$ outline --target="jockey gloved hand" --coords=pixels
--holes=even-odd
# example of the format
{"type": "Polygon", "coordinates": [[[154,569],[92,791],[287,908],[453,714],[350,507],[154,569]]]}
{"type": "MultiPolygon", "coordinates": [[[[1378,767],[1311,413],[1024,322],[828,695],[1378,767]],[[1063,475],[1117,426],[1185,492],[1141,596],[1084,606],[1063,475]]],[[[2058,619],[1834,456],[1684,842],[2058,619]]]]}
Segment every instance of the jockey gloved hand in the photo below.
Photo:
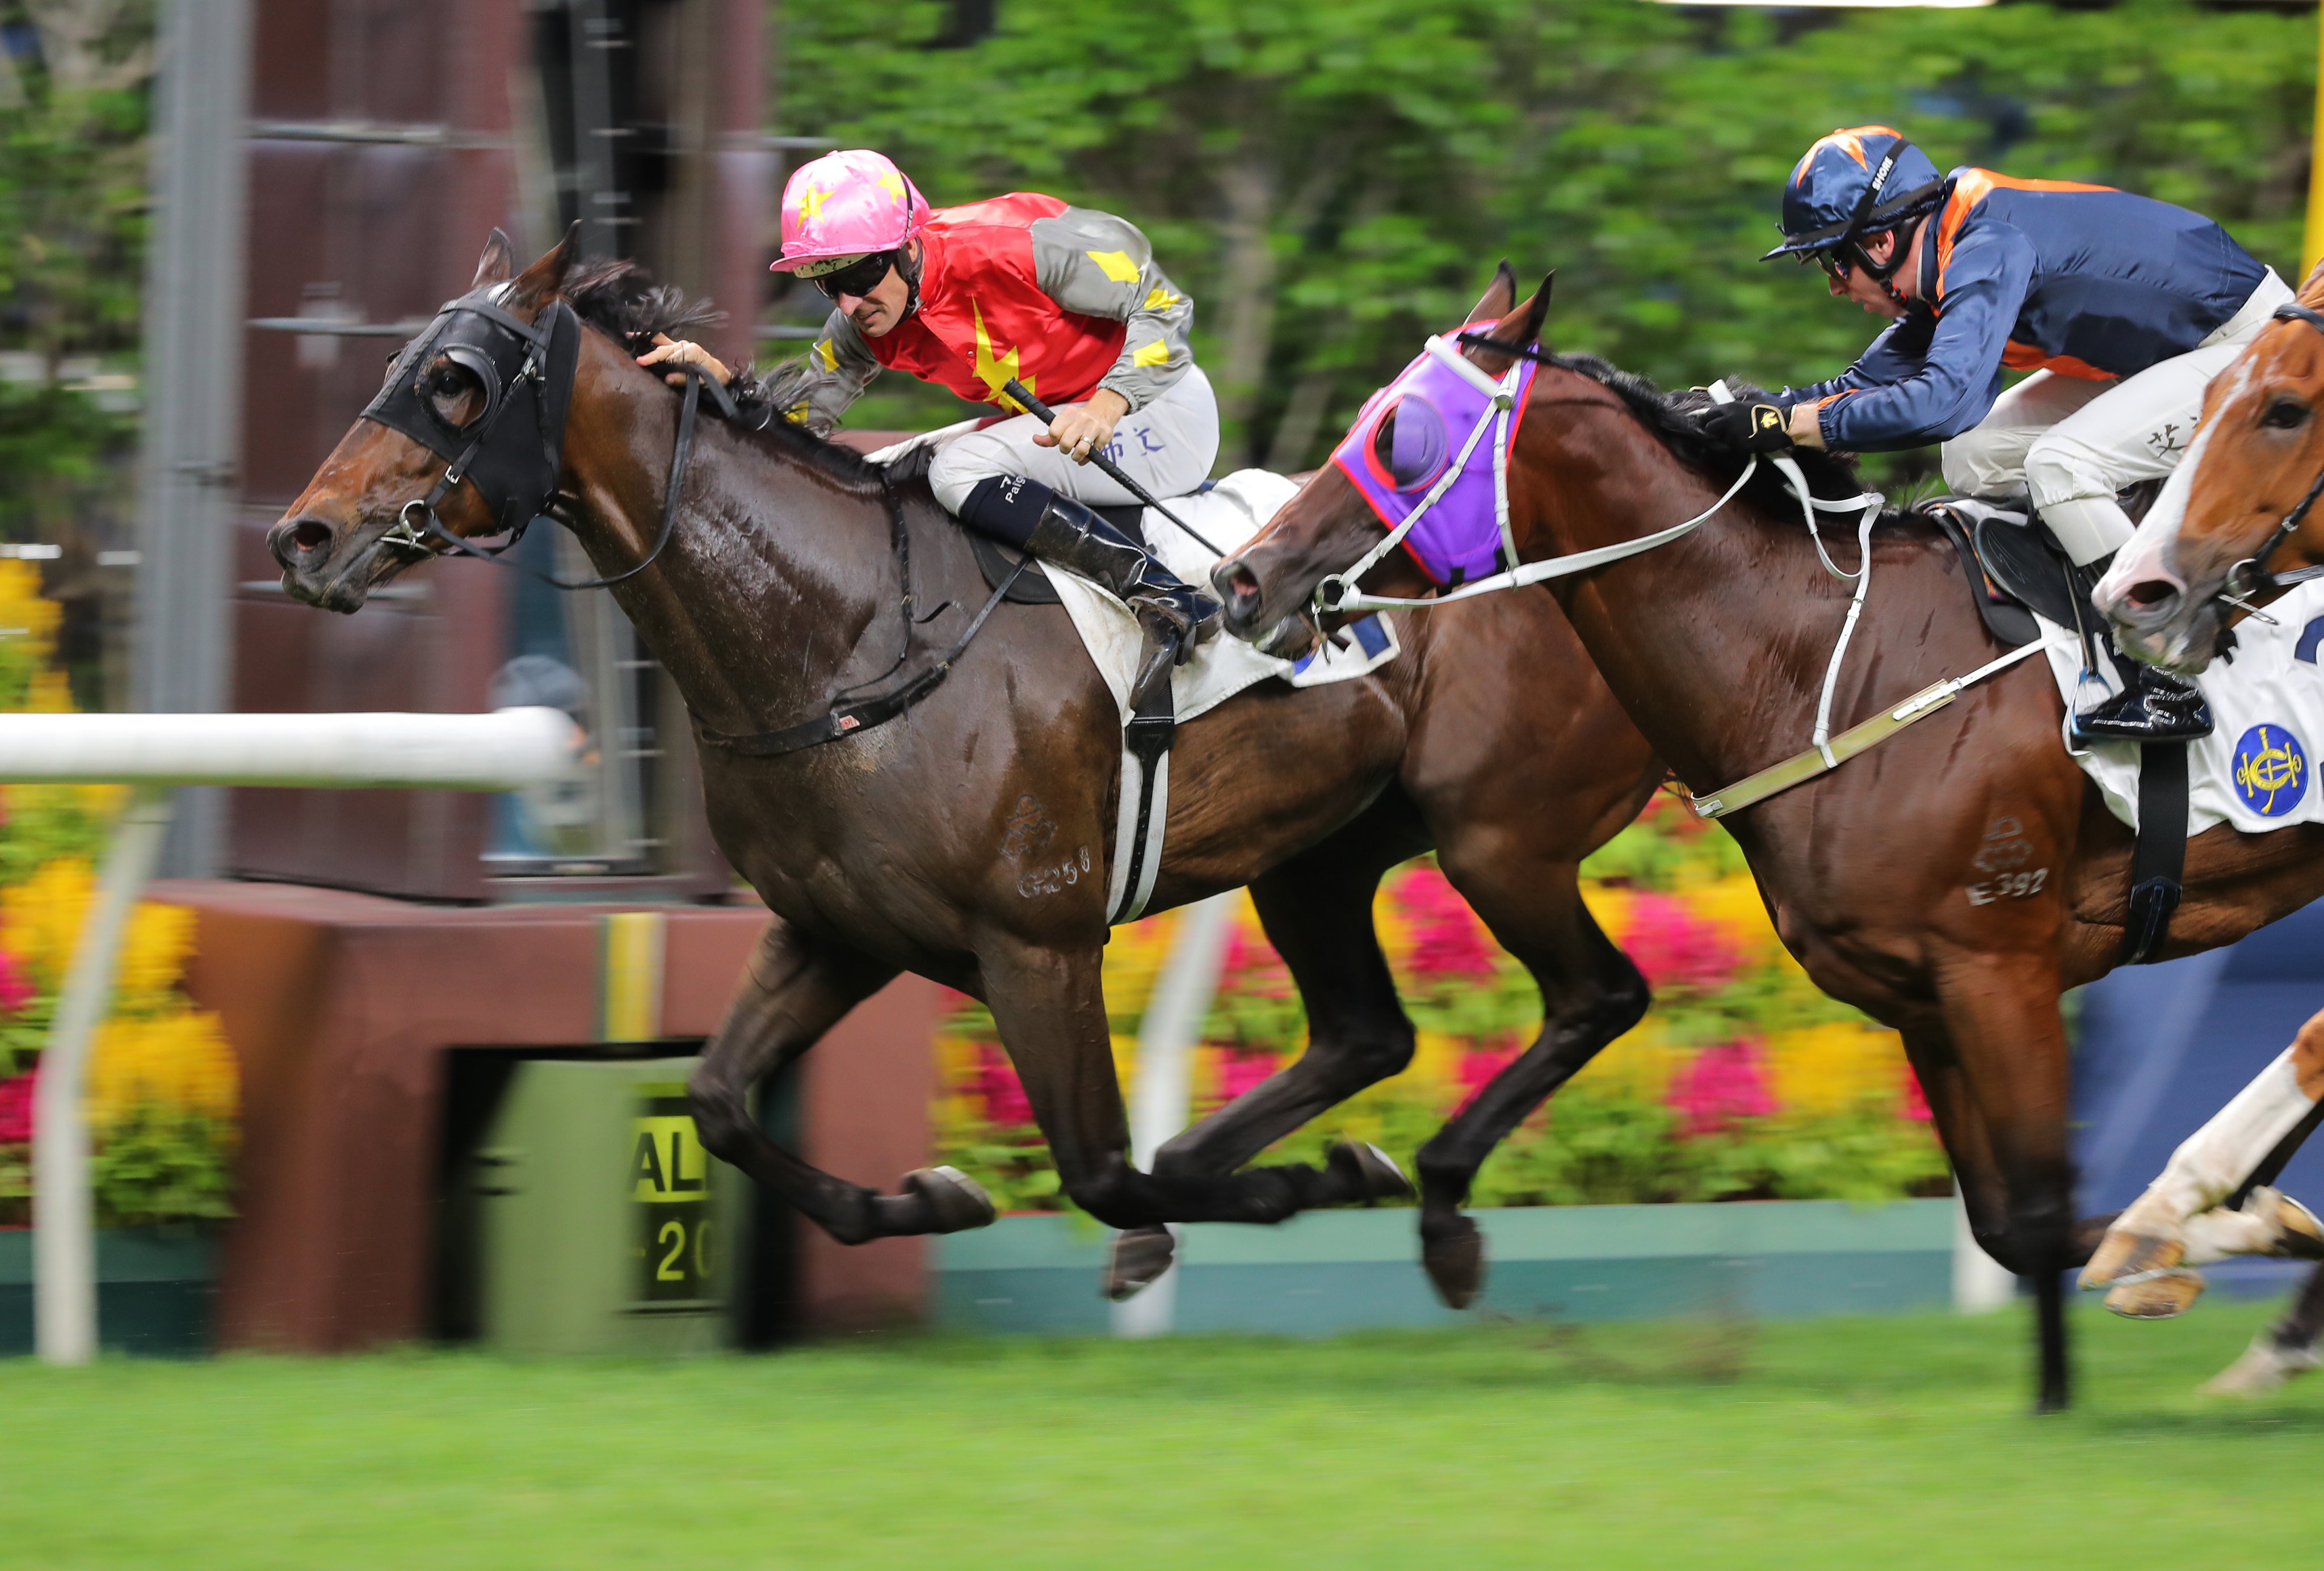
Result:
{"type": "Polygon", "coordinates": [[[1778,405],[1764,402],[1736,402],[1711,406],[1698,416],[1700,428],[1710,439],[1737,453],[1763,454],[1784,451],[1794,445],[1785,414],[1778,405]]]}

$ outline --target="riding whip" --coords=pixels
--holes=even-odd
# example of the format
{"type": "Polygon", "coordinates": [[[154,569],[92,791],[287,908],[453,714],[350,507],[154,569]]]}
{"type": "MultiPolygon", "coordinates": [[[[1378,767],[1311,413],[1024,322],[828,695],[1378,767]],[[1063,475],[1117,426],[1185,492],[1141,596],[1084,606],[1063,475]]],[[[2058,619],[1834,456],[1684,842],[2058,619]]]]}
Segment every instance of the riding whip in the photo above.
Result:
{"type": "MultiPolygon", "coordinates": [[[[1103,455],[1093,449],[1089,460],[1146,506],[1162,515],[1215,557],[1223,558],[1226,553],[1161,504],[1151,494],[1103,455]]],[[[1019,382],[1012,377],[1004,383],[1001,390],[1008,397],[1046,424],[1054,424],[1055,413],[1019,382]]]]}

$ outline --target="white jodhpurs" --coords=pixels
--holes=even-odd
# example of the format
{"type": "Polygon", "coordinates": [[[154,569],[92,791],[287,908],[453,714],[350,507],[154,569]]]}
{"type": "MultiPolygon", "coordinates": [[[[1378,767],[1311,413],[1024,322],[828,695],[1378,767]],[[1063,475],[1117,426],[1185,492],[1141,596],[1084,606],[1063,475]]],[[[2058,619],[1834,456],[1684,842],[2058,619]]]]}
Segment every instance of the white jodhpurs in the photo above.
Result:
{"type": "MultiPolygon", "coordinates": [[[[1147,407],[1122,417],[1102,454],[1158,499],[1191,494],[1209,476],[1220,443],[1217,409],[1210,384],[1199,367],[1193,367],[1147,407]]],[[[982,480],[997,476],[1019,476],[1038,481],[1058,494],[1092,505],[1120,505],[1137,500],[1095,466],[1076,463],[1054,448],[1037,445],[1033,439],[1047,429],[1038,418],[1027,413],[954,439],[940,450],[930,467],[929,484],[939,504],[956,516],[973,488],[982,480]]]]}
{"type": "Polygon", "coordinates": [[[2005,392],[1978,426],[1942,445],[1941,462],[1947,485],[1964,495],[1991,497],[2008,493],[2023,482],[2042,515],[2077,563],[2093,562],[2116,551],[2130,539],[2134,527],[2115,499],[2117,492],[2136,482],[2167,476],[2177,467],[2193,436],[2207,385],[2269,321],[2275,308],[2292,298],[2292,291],[2270,270],[2242,308],[2197,347],[2119,381],[2098,381],[2039,371],[2005,392]]]}

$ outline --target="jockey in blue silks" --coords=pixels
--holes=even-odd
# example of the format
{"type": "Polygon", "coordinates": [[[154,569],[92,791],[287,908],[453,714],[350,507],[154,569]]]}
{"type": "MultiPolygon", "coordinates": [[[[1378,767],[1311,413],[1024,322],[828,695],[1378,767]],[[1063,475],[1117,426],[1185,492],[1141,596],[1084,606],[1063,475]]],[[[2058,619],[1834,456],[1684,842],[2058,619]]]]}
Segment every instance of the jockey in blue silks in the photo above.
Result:
{"type": "MultiPolygon", "coordinates": [[[[1862,452],[1941,444],[1942,473],[1956,493],[1999,501],[2024,491],[2075,562],[2099,569],[2135,531],[2116,497],[2126,485],[2170,474],[2189,446],[2207,386],[2293,292],[2213,221],[2186,209],[2103,186],[2015,178],[1965,165],[1941,176],[1928,158],[1891,127],[1840,129],[1811,145],[1783,193],[1783,244],[1766,254],[1821,263],[1832,293],[1894,321],[1842,375],[1779,394],[1774,405],[1724,404],[1706,417],[1706,429],[1740,450],[1766,452],[1798,445],[1862,452]],[[2003,392],[2006,369],[2034,373],[2003,392]]],[[[2127,689],[2074,717],[2077,735],[2092,739],[2168,740],[2208,735],[2212,720],[2198,689],[2143,665],[2127,689]]]]}

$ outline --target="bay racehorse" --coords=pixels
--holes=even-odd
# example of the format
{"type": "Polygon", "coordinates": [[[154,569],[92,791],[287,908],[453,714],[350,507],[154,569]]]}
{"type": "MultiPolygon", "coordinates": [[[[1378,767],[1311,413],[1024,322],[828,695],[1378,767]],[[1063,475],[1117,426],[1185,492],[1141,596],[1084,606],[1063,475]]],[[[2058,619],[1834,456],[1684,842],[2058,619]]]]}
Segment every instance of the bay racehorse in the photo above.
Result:
{"type": "MultiPolygon", "coordinates": [[[[2070,1062],[2059,994],[2112,968],[2123,945],[2132,836],[2108,814],[2061,744],[2061,699],[2039,663],[2006,670],[1858,758],[1724,818],[1746,854],[1781,938],[1821,987],[1900,1031],[1946,1144],[1978,1242],[2035,1289],[2040,1409],[2063,1408],[2070,1394],[2061,1271],[2086,1258],[2099,1229],[2075,1224],[2068,1125],[2070,1062]]],[[[1647,740],[1700,799],[1805,749],[1850,592],[1827,571],[1794,503],[1764,472],[1703,526],[1658,549],[1557,580],[1554,592],[1595,663],[1647,740]]],[[[1632,541],[1710,511],[1738,476],[1737,459],[1704,441],[1694,419],[1705,394],[1667,395],[1600,360],[1538,350],[1547,284],[1532,300],[1479,329],[1540,362],[1508,458],[1509,532],[1525,562],[1632,541]]],[[[1875,578],[1832,698],[1835,730],[1864,719],[1940,680],[1966,675],[2003,652],[1974,612],[1960,560],[1932,524],[1891,518],[1868,536],[1875,578]]],[[[1213,576],[1231,629],[1250,637],[1364,557],[1381,530],[1351,483],[1327,471],[1213,576]]],[[[2222,826],[2193,838],[2167,955],[2224,945],[2324,892],[2324,856],[2310,830],[2247,836],[2222,826]]],[[[1824,455],[1797,455],[1820,495],[1853,494],[1851,474],[1824,455]]],[[[1430,587],[1400,555],[1386,560],[1367,585],[1387,595],[1430,587]]],[[[1490,376],[1513,365],[1510,356],[1473,345],[1463,353],[1490,376]]]]}
{"type": "MultiPolygon", "coordinates": [[[[954,1230],[991,1220],[990,1201],[955,1173],[923,1169],[888,1196],[816,1170],[766,1138],[746,1112],[745,1092],[903,969],[953,985],[987,1003],[1072,1200],[1144,1246],[1116,1254],[1112,1289],[1139,1287],[1167,1262],[1168,1220],[1277,1221],[1307,1206],[1361,1201],[1406,1187],[1374,1153],[1342,1143],[1326,1165],[1236,1169],[1307,1118],[1408,1062],[1414,1041],[1370,923],[1371,893],[1384,870],[1434,846],[1450,879],[1543,990],[1541,1037],[1431,1142],[1424,1166],[1448,1175],[1423,1219],[1430,1272],[1455,1301],[1475,1290],[1480,1246],[1457,1205],[1483,1156],[1559,1082],[1644,1013],[1645,982],[1593,923],[1577,894],[1576,864],[1634,817],[1663,774],[1546,598],[1407,629],[1407,653],[1369,678],[1302,690],[1267,681],[1179,730],[1155,911],[1245,883],[1309,1004],[1310,1042],[1300,1060],[1167,1147],[1149,1174],[1131,1166],[1101,989],[1110,830],[1123,733],[1115,703],[1062,612],[987,601],[967,539],[927,492],[779,420],[761,432],[709,419],[633,361],[657,330],[679,328],[683,304],[626,264],[580,264],[571,239],[517,275],[497,232],[466,294],[400,356],[371,417],[357,420],[268,537],[293,596],[345,614],[407,567],[529,519],[521,487],[489,501],[476,477],[523,469],[525,451],[461,453],[526,398],[569,398],[537,486],[682,690],[697,735],[709,820],[724,855],[775,915],[691,1087],[705,1143],[842,1241],[954,1230]],[[901,716],[768,757],[734,740],[824,725],[834,694],[860,698],[933,669],[947,658],[950,673],[901,716]],[[964,647],[959,637],[981,605],[991,620],[964,647]]],[[[1487,300],[1505,310],[1516,292],[1506,272],[1487,300]]]]}

